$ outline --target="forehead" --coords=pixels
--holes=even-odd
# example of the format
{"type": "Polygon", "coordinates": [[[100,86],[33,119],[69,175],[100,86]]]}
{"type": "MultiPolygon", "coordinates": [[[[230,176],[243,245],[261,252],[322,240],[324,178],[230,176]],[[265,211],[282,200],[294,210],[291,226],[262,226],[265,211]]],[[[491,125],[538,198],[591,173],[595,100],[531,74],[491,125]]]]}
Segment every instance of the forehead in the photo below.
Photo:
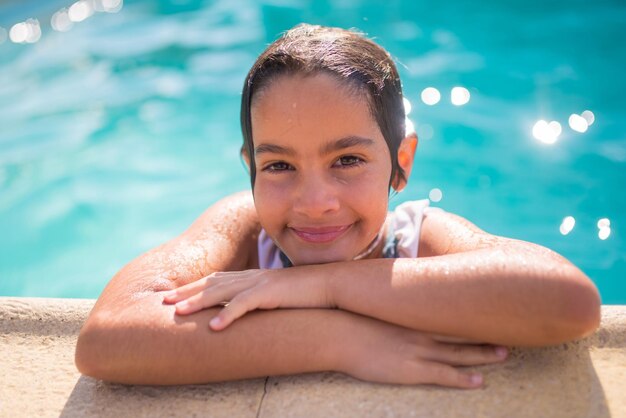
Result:
{"type": "Polygon", "coordinates": [[[251,117],[254,142],[257,145],[261,141],[277,141],[298,138],[297,142],[328,141],[348,136],[361,136],[384,142],[382,134],[370,111],[367,93],[363,92],[331,75],[319,73],[314,75],[284,75],[279,77],[255,95],[251,108],[251,117]]]}

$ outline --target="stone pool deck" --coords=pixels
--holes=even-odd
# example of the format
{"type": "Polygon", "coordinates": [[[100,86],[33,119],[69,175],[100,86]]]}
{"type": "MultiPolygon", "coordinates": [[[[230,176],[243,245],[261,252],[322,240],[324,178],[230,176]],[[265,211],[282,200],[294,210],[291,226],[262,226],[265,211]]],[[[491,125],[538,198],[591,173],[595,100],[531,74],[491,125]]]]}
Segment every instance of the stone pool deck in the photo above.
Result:
{"type": "Polygon", "coordinates": [[[74,348],[78,332],[94,300],[15,298],[0,297],[0,417],[77,417],[94,416],[131,417],[189,416],[262,418],[271,417],[596,417],[626,417],[626,306],[603,306],[601,328],[592,336],[582,341],[541,349],[514,349],[505,364],[479,368],[485,373],[486,385],[482,390],[467,391],[427,386],[382,385],[359,381],[338,373],[323,373],[256,379],[215,384],[172,387],[132,386],[109,384],[80,375],[74,366],[74,348]]]}

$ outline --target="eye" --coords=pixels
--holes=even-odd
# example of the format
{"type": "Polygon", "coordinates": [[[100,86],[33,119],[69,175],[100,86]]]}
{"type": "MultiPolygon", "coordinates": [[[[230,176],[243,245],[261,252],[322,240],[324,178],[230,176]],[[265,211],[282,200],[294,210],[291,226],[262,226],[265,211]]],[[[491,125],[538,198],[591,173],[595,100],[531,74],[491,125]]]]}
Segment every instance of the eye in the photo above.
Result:
{"type": "Polygon", "coordinates": [[[357,166],[365,162],[364,161],[364,160],[356,156],[350,155],[346,155],[348,156],[343,156],[339,158],[335,164],[335,166],[339,166],[341,168],[345,168],[350,167],[357,166]]]}
{"type": "Polygon", "coordinates": [[[280,172],[284,171],[293,170],[293,166],[285,162],[281,161],[277,162],[276,162],[266,165],[263,169],[263,171],[272,172],[280,172]]]}

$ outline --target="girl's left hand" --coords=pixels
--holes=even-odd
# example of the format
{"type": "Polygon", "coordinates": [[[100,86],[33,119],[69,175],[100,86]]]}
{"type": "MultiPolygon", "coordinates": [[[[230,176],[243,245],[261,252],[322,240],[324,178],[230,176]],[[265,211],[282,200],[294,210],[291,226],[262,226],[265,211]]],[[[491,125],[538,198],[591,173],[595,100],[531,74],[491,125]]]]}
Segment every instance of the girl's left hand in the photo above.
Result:
{"type": "Polygon", "coordinates": [[[308,273],[310,269],[305,268],[291,269],[263,270],[251,270],[227,272],[217,272],[164,294],[164,304],[176,304],[176,314],[181,315],[188,315],[213,306],[220,305],[226,306],[210,322],[210,327],[216,331],[224,329],[238,318],[255,309],[298,308],[332,308],[327,294],[326,281],[318,275],[308,273]]]}

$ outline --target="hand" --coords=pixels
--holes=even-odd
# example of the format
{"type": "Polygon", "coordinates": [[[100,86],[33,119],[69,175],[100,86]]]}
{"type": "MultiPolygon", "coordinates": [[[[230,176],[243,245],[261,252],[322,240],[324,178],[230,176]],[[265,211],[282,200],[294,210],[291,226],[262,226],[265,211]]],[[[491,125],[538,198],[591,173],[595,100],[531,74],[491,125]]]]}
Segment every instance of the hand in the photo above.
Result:
{"type": "Polygon", "coordinates": [[[328,300],[325,281],[320,275],[316,275],[314,269],[303,267],[298,268],[269,270],[251,270],[228,272],[216,272],[199,280],[168,292],[164,296],[164,302],[168,304],[176,303],[176,314],[181,315],[188,315],[209,307],[220,305],[226,306],[210,322],[210,327],[216,331],[224,329],[238,318],[255,309],[298,308],[328,308],[332,307],[328,300]]]}
{"type": "Polygon", "coordinates": [[[367,317],[354,315],[350,327],[350,338],[345,339],[338,355],[336,369],[359,379],[383,383],[408,384],[432,384],[460,388],[477,388],[482,386],[483,378],[480,373],[464,371],[457,366],[475,366],[502,362],[507,358],[508,350],[504,347],[483,344],[469,343],[465,340],[417,331],[367,317]]]}

